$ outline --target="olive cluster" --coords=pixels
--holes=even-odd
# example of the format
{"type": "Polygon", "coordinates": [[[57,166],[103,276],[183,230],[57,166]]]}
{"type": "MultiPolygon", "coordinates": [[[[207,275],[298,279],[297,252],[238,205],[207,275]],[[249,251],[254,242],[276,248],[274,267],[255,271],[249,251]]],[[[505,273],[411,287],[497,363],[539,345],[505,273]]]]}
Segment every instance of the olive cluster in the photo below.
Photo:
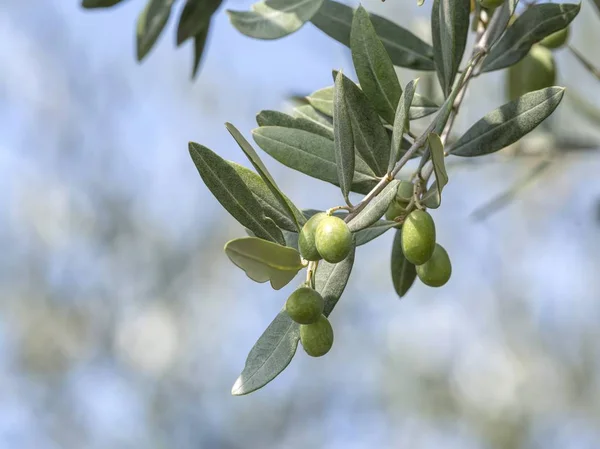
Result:
{"type": "MultiPolygon", "coordinates": [[[[294,291],[286,301],[285,309],[291,319],[300,324],[300,339],[306,353],[314,357],[319,357],[324,355],[332,348],[334,336],[332,327],[327,317],[323,314],[324,306],[323,297],[307,283],[294,291]]],[[[352,248],[352,234],[345,222],[340,218],[323,213],[318,213],[310,218],[303,227],[300,233],[298,246],[303,259],[314,262],[322,259],[330,263],[339,263],[347,257],[352,248]]]]}
{"type": "Polygon", "coordinates": [[[423,210],[419,209],[409,212],[409,206],[413,191],[413,184],[403,180],[399,186],[395,200],[389,207],[385,217],[389,220],[393,220],[399,217],[405,217],[401,226],[402,230],[401,243],[403,254],[408,261],[416,266],[417,277],[425,284],[432,287],[440,287],[447,283],[450,278],[452,270],[450,260],[446,251],[440,244],[436,243],[436,231],[434,221],[430,214],[423,210]]]}

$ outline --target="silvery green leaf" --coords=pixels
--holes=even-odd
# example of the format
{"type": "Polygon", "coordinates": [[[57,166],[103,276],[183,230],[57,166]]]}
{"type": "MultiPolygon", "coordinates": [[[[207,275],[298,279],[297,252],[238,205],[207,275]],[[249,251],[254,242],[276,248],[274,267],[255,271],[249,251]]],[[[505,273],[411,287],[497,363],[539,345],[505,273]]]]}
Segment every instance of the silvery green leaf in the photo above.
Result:
{"type": "Polygon", "coordinates": [[[272,219],[279,228],[286,231],[297,232],[297,228],[295,222],[289,217],[289,213],[285,210],[264,181],[258,174],[248,168],[231,161],[226,162],[233,168],[249,190],[250,190],[268,218],[272,219]]]}
{"type": "Polygon", "coordinates": [[[285,243],[282,233],[272,220],[265,216],[264,212],[253,195],[236,172],[226,161],[203,145],[190,142],[189,149],[192,159],[197,168],[202,179],[211,192],[221,204],[238,222],[252,231],[257,237],[281,244],[285,243]]]}
{"type": "Polygon", "coordinates": [[[225,246],[225,252],[231,261],[245,272],[249,278],[259,283],[270,282],[273,289],[279,290],[291,281],[303,267],[299,252],[295,249],[255,237],[244,237],[229,241],[225,246]]]}
{"type": "Polygon", "coordinates": [[[322,296],[325,302],[324,315],[329,316],[333,310],[342,294],[347,284],[353,267],[355,252],[354,246],[349,255],[341,262],[334,265],[323,260],[319,262],[315,277],[315,288],[322,296]]]}
{"type": "Polygon", "coordinates": [[[435,133],[430,133],[427,138],[428,144],[431,154],[431,160],[433,165],[435,177],[435,185],[423,196],[422,201],[427,207],[434,209],[439,207],[441,203],[441,194],[443,189],[448,182],[448,176],[445,168],[444,155],[444,147],[442,142],[440,136],[435,133]]]}
{"type": "Polygon", "coordinates": [[[136,34],[137,52],[137,58],[139,62],[145,57],[152,48],[163,30],[170,16],[172,4],[175,0],[149,0],[138,18],[136,34]]]}
{"type": "Polygon", "coordinates": [[[492,46],[501,36],[505,31],[510,21],[510,19],[514,13],[519,0],[505,0],[501,6],[495,10],[483,37],[487,44],[488,48],[492,46]]]}
{"type": "Polygon", "coordinates": [[[194,59],[192,73],[192,80],[196,77],[200,67],[204,50],[208,35],[210,26],[209,23],[204,29],[198,32],[194,37],[194,59]]]}
{"type": "Polygon", "coordinates": [[[399,181],[397,180],[393,180],[374,198],[369,202],[365,208],[356,215],[353,219],[349,221],[348,226],[351,232],[356,232],[369,227],[376,223],[381,217],[383,217],[396,195],[398,189],[399,181]]]}
{"type": "Polygon", "coordinates": [[[391,271],[393,284],[396,292],[401,299],[404,296],[413,284],[417,276],[415,265],[409,262],[405,257],[402,250],[401,239],[401,235],[402,229],[397,229],[392,246],[391,263],[391,271]]]}
{"type": "Polygon", "coordinates": [[[251,7],[251,11],[240,11],[226,10],[231,22],[235,28],[243,34],[247,36],[259,39],[277,39],[288,35],[300,29],[320,8],[323,0],[267,0],[254,3],[251,7]]]}
{"type": "Polygon", "coordinates": [[[580,9],[580,4],[561,4],[546,3],[534,5],[527,9],[506,31],[497,43],[492,48],[483,63],[483,71],[493,71],[513,65],[526,56],[533,44],[540,41],[545,37],[568,26],[577,15],[580,9]]]}
{"type": "Polygon", "coordinates": [[[362,90],[380,116],[384,118],[389,124],[393,123],[395,111],[402,91],[400,84],[390,57],[378,36],[370,20],[369,13],[360,5],[355,12],[352,24],[350,40],[350,46],[354,65],[362,90]]]}
{"type": "Polygon", "coordinates": [[[415,79],[408,83],[400,98],[395,115],[391,145],[390,157],[387,171],[391,172],[394,167],[401,157],[404,152],[403,149],[404,134],[410,130],[410,126],[409,117],[411,104],[412,104],[418,79],[415,79]]]}
{"type": "Polygon", "coordinates": [[[177,30],[176,42],[178,46],[187,40],[200,34],[208,28],[212,16],[221,4],[222,0],[187,0],[179,19],[177,30]]]}
{"type": "Polygon", "coordinates": [[[372,170],[376,175],[381,176],[386,174],[387,166],[389,159],[390,147],[390,143],[388,135],[377,113],[372,107],[364,93],[348,78],[342,75],[345,88],[345,96],[348,109],[348,113],[351,119],[354,144],[356,150],[360,157],[372,170]]]}
{"type": "Polygon", "coordinates": [[[438,111],[440,106],[438,104],[424,96],[415,93],[413,99],[410,109],[409,114],[409,119],[414,120],[425,117],[434,113],[438,111]]]}
{"type": "Polygon", "coordinates": [[[373,240],[382,235],[390,229],[398,225],[396,221],[379,220],[376,223],[362,230],[358,231],[354,234],[356,242],[356,246],[360,246],[365,244],[373,240]]]}
{"type": "MultiPolygon", "coordinates": [[[[419,70],[434,70],[433,53],[432,47],[417,37],[411,32],[380,16],[370,13],[370,18],[377,34],[381,40],[394,65],[419,70]]],[[[350,48],[350,37],[353,18],[353,8],[332,0],[324,0],[321,7],[311,20],[314,25],[329,36],[350,48]]]]}
{"type": "Polygon", "coordinates": [[[296,351],[299,340],[299,324],[292,321],[287,312],[283,308],[260,337],[251,350],[246,360],[243,371],[233,385],[231,393],[236,396],[248,394],[263,387],[280,374],[290,363],[296,351]]]}
{"type": "MultiPolygon", "coordinates": [[[[254,139],[263,150],[284,165],[313,177],[330,183],[339,186],[334,151],[334,143],[328,139],[302,130],[272,126],[256,128],[252,131],[254,139]]],[[[377,182],[373,173],[364,162],[357,158],[355,162],[355,171],[353,179],[352,191],[365,194],[369,192],[377,182]]]]}
{"type": "Polygon", "coordinates": [[[315,121],[302,117],[293,117],[282,112],[269,110],[264,110],[257,114],[256,121],[259,126],[278,126],[299,129],[333,140],[333,131],[320,124],[315,123],[315,121]]]}
{"type": "Polygon", "coordinates": [[[334,133],[334,153],[338,176],[339,183],[344,199],[349,202],[348,196],[352,187],[355,165],[355,161],[354,140],[352,124],[345,86],[346,84],[342,72],[339,72],[335,80],[334,103],[334,115],[333,119],[334,133]]]}
{"type": "Polygon", "coordinates": [[[302,226],[305,222],[304,217],[300,211],[296,207],[281,191],[266,167],[256,152],[251,145],[235,127],[231,123],[226,123],[226,128],[234,138],[244,153],[248,158],[260,176],[271,191],[290,219],[294,222],[299,233],[302,226]]]}
{"type": "Polygon", "coordinates": [[[316,110],[310,105],[301,105],[303,106],[295,107],[293,113],[294,117],[303,119],[307,120],[311,122],[322,129],[322,132],[319,134],[329,138],[332,142],[334,138],[333,127],[333,123],[332,119],[322,114],[316,110]]]}
{"type": "Polygon", "coordinates": [[[511,102],[505,104],[499,108],[489,113],[471,127],[448,151],[453,155],[469,157],[485,155],[499,150],[515,142],[535,128],[554,111],[562,99],[565,88],[556,86],[531,92],[511,102]]]}
{"type": "Polygon", "coordinates": [[[431,21],[435,65],[442,90],[447,97],[451,90],[463,56],[469,30],[470,8],[470,0],[434,0],[432,8],[431,21]]]}

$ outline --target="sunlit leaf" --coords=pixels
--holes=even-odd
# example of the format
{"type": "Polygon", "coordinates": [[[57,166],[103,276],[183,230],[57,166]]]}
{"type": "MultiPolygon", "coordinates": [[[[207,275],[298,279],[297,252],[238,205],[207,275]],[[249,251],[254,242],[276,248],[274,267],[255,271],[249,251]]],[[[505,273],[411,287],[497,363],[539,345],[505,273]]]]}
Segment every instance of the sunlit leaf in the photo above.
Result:
{"type": "Polygon", "coordinates": [[[333,133],[332,129],[328,129],[323,125],[315,123],[314,121],[303,117],[293,117],[282,112],[269,110],[264,110],[257,114],[256,121],[259,126],[279,126],[289,128],[300,129],[333,140],[333,133]]]}
{"type": "Polygon", "coordinates": [[[430,133],[427,140],[431,155],[431,160],[433,165],[435,177],[435,184],[423,197],[422,201],[428,208],[436,208],[440,206],[441,202],[441,194],[443,189],[448,182],[448,177],[445,166],[444,157],[444,146],[440,138],[440,136],[435,133],[430,133]]]}
{"type": "Polygon", "coordinates": [[[172,4],[175,0],[149,0],[138,18],[136,34],[137,52],[137,57],[138,61],[142,61],[152,48],[166,25],[170,16],[172,4]]]}
{"type": "Polygon", "coordinates": [[[515,142],[535,128],[553,112],[563,98],[564,88],[560,87],[551,87],[528,93],[513,101],[505,104],[499,108],[489,113],[471,127],[448,151],[452,155],[471,157],[489,154],[499,150],[515,142]]]}
{"type": "Polygon", "coordinates": [[[303,119],[307,120],[311,122],[322,129],[322,132],[317,134],[323,135],[333,141],[334,137],[333,128],[333,123],[332,119],[322,114],[310,105],[302,105],[294,108],[293,113],[294,117],[303,119]]]}
{"type": "Polygon", "coordinates": [[[390,173],[404,152],[403,149],[404,133],[408,132],[410,128],[409,117],[409,113],[411,105],[412,104],[418,79],[415,79],[408,83],[400,98],[395,115],[392,138],[390,156],[388,167],[388,171],[390,173]]]}
{"type": "Polygon", "coordinates": [[[272,220],[266,217],[262,209],[250,190],[246,186],[234,169],[224,160],[206,147],[190,141],[189,149],[192,159],[198,170],[201,177],[206,185],[220,203],[239,223],[248,228],[261,238],[282,244],[285,243],[282,233],[272,220]]]}

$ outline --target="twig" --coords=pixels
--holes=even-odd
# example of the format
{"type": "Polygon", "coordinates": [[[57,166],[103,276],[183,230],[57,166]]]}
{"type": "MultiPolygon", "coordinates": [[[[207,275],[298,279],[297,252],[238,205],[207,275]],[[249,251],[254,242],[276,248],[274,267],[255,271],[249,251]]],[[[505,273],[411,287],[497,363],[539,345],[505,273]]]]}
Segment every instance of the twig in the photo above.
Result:
{"type": "Polygon", "coordinates": [[[585,66],[596,78],[600,80],[600,70],[596,67],[576,49],[568,43],[567,47],[574,56],[579,60],[581,64],[585,66]]]}

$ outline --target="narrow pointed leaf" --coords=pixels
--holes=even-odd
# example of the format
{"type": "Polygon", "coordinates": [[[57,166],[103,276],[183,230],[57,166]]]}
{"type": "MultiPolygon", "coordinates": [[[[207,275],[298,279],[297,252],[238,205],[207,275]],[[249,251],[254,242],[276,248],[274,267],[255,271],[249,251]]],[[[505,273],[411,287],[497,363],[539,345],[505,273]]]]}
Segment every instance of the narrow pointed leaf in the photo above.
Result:
{"type": "Polygon", "coordinates": [[[82,7],[91,9],[92,8],[102,8],[111,7],[123,2],[123,0],[83,0],[82,3],[82,7]]]}
{"type": "Polygon", "coordinates": [[[434,113],[438,111],[440,106],[438,104],[424,96],[415,93],[413,99],[410,109],[409,114],[409,119],[414,120],[425,117],[434,113]]]}
{"type": "Polygon", "coordinates": [[[213,14],[221,4],[222,0],[187,0],[179,19],[177,30],[176,42],[178,46],[187,40],[200,34],[207,29],[213,14]]]}
{"type": "Polygon", "coordinates": [[[351,119],[354,143],[356,150],[360,156],[376,175],[381,176],[385,175],[389,159],[390,147],[390,143],[388,135],[377,113],[372,107],[364,93],[348,78],[342,75],[344,86],[346,102],[348,109],[348,113],[351,119]]]}
{"type": "Polygon", "coordinates": [[[531,92],[511,102],[505,104],[499,108],[489,113],[471,127],[448,151],[453,155],[469,157],[485,155],[499,150],[515,142],[535,128],[554,111],[562,99],[564,92],[564,88],[556,86],[531,92]]]}
{"type": "Polygon", "coordinates": [[[351,190],[354,173],[355,163],[354,138],[353,136],[352,123],[346,97],[345,85],[342,72],[339,72],[335,82],[334,103],[334,115],[333,119],[334,133],[334,152],[338,175],[338,180],[344,199],[349,203],[348,196],[351,190]]]}
{"type": "Polygon", "coordinates": [[[490,21],[489,25],[486,30],[484,38],[490,48],[502,35],[506,29],[510,21],[510,19],[514,13],[519,0],[505,0],[501,6],[495,10],[490,21]]]}
{"type": "Polygon", "coordinates": [[[209,31],[210,25],[209,23],[204,29],[198,32],[194,37],[194,58],[192,72],[192,80],[196,77],[198,73],[200,68],[205,47],[209,31]]]}
{"type": "Polygon", "coordinates": [[[316,126],[318,126],[322,131],[318,134],[329,138],[332,142],[334,138],[333,127],[333,123],[332,119],[322,114],[310,105],[301,105],[303,106],[295,107],[293,113],[294,117],[310,121],[316,126]]]}
{"type": "Polygon", "coordinates": [[[277,39],[288,35],[300,29],[320,8],[323,0],[267,0],[255,3],[251,7],[251,11],[238,11],[226,10],[231,22],[235,28],[243,34],[247,36],[259,39],[277,39]]]}
{"type": "Polygon", "coordinates": [[[407,292],[413,284],[416,278],[416,267],[406,259],[402,251],[401,238],[401,229],[397,229],[392,246],[391,263],[391,271],[394,288],[399,297],[402,298],[407,292]]]}
{"type": "Polygon", "coordinates": [[[435,65],[442,90],[447,97],[450,92],[464,53],[469,30],[470,10],[470,0],[434,0],[432,8],[431,22],[435,65]]]}
{"type": "Polygon", "coordinates": [[[281,232],[272,220],[266,217],[262,209],[257,201],[233,168],[218,155],[202,145],[190,141],[189,149],[192,159],[198,170],[201,177],[206,185],[220,203],[238,222],[252,231],[260,238],[281,244],[285,243],[281,232]]]}
{"type": "Polygon", "coordinates": [[[303,267],[299,252],[295,249],[254,237],[244,237],[229,241],[225,246],[225,252],[232,262],[246,273],[248,277],[257,282],[262,283],[270,281],[272,288],[276,290],[280,289],[289,283],[303,267]]]}
{"type": "Polygon", "coordinates": [[[355,249],[353,248],[348,256],[342,262],[335,264],[331,264],[323,260],[319,262],[315,278],[315,288],[323,297],[325,304],[323,314],[328,317],[335,307],[345,288],[349,279],[353,266],[355,254],[355,249]]]}
{"type": "Polygon", "coordinates": [[[399,183],[399,180],[392,180],[383,190],[379,195],[378,195],[359,213],[347,224],[351,232],[356,232],[369,227],[376,223],[386,212],[389,206],[395,198],[399,183]]]}
{"type": "Polygon", "coordinates": [[[404,134],[410,130],[410,126],[409,117],[411,104],[412,104],[418,79],[415,79],[408,83],[400,98],[395,114],[395,118],[393,126],[393,130],[391,146],[390,157],[387,171],[390,173],[403,154],[403,138],[404,134]]]}
{"type": "Polygon", "coordinates": [[[138,17],[136,34],[137,50],[137,57],[138,61],[142,61],[152,48],[166,25],[170,16],[172,4],[174,0],[149,0],[139,17],[138,17]]]}
{"type": "Polygon", "coordinates": [[[288,216],[295,224],[298,231],[300,231],[302,226],[305,222],[302,213],[296,207],[281,191],[266,167],[252,146],[235,127],[230,123],[226,123],[226,128],[234,138],[244,153],[248,158],[260,176],[271,191],[282,207],[286,212],[288,216]]]}
{"type": "Polygon", "coordinates": [[[448,176],[445,168],[444,155],[444,147],[439,135],[435,133],[430,133],[427,138],[429,147],[431,154],[431,160],[434,168],[435,180],[434,186],[424,195],[422,201],[427,207],[435,209],[439,207],[441,203],[441,194],[443,189],[448,182],[448,176]]]}
{"type": "Polygon", "coordinates": [[[367,12],[363,7],[359,6],[354,15],[351,31],[350,44],[354,66],[362,89],[378,113],[382,117],[389,123],[393,123],[395,112],[402,90],[392,62],[384,46],[378,37],[367,12]]]}
{"type": "Polygon", "coordinates": [[[283,230],[297,232],[297,228],[295,223],[290,217],[288,212],[283,207],[264,181],[258,174],[248,168],[231,161],[227,161],[230,166],[234,169],[246,186],[251,192],[260,205],[266,216],[274,221],[277,226],[283,230]]]}
{"type": "MultiPolygon", "coordinates": [[[[433,53],[432,47],[407,30],[380,16],[370,13],[370,19],[377,34],[381,40],[394,65],[419,70],[434,70],[433,53]]],[[[326,34],[344,45],[350,48],[350,39],[353,16],[353,8],[332,0],[324,0],[321,7],[311,20],[314,25],[326,34]]]]}
{"type": "MultiPolygon", "coordinates": [[[[252,131],[255,142],[268,154],[283,164],[293,169],[313,177],[330,183],[339,186],[334,151],[334,143],[328,139],[302,130],[272,126],[256,128],[252,131]]],[[[367,193],[373,188],[377,181],[372,172],[362,161],[356,158],[353,179],[352,191],[359,193],[367,193]]]]}
{"type": "Polygon", "coordinates": [[[232,387],[231,393],[236,396],[248,394],[263,387],[280,374],[290,363],[296,351],[299,340],[299,324],[292,321],[287,312],[282,309],[260,337],[251,350],[246,360],[244,369],[232,387]]]}
{"type": "Polygon", "coordinates": [[[545,3],[535,5],[529,8],[507,29],[505,33],[493,47],[483,63],[483,71],[493,71],[513,65],[525,57],[533,45],[549,35],[568,26],[577,15],[580,9],[581,4],[561,4],[545,3]]]}
{"type": "Polygon", "coordinates": [[[356,245],[357,247],[365,244],[373,240],[382,235],[390,229],[398,225],[398,222],[383,220],[379,220],[374,224],[366,228],[356,232],[355,234],[356,245]]]}
{"type": "Polygon", "coordinates": [[[303,117],[293,117],[282,112],[270,110],[264,110],[257,114],[256,121],[259,126],[277,126],[298,129],[322,136],[333,141],[333,133],[332,129],[327,129],[323,126],[303,117]]]}

